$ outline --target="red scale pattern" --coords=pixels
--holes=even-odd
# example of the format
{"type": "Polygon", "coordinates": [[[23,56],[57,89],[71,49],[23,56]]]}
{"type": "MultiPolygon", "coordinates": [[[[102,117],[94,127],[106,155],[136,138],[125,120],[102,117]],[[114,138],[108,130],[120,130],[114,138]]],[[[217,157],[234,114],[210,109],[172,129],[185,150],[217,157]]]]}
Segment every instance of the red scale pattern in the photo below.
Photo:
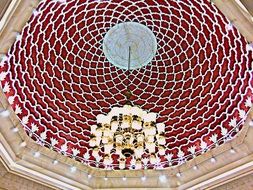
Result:
{"type": "MultiPolygon", "coordinates": [[[[229,131],[242,126],[240,109],[247,113],[249,107],[244,105],[248,97],[251,101],[252,75],[252,54],[246,50],[247,41],[239,34],[238,29],[227,30],[229,22],[214,5],[205,0],[193,1],[188,0],[176,1],[141,1],[119,0],[105,1],[68,0],[64,3],[57,1],[45,0],[40,3],[38,7],[7,55],[7,59],[2,62],[0,71],[8,73],[1,83],[4,90],[8,84],[10,89],[5,90],[7,97],[15,97],[12,106],[15,111],[19,106],[23,111],[17,113],[28,133],[34,124],[38,126],[32,137],[44,146],[49,146],[52,137],[58,140],[55,149],[59,149],[67,142],[67,154],[71,155],[74,147],[79,150],[79,161],[86,152],[92,153],[88,144],[90,134],[89,126],[96,123],[96,115],[101,113],[107,114],[113,106],[123,106],[126,100],[123,94],[126,90],[127,78],[127,71],[121,69],[114,66],[107,61],[102,50],[102,41],[107,31],[116,24],[124,22],[138,22],[150,28],[156,36],[158,44],[158,49],[155,57],[151,63],[143,68],[131,71],[130,78],[130,88],[133,92],[132,103],[146,110],[158,113],[158,122],[166,123],[166,154],[173,154],[173,159],[178,159],[180,150],[190,159],[189,147],[196,146],[196,151],[202,151],[201,142],[206,142],[210,149],[215,144],[209,138],[214,134],[218,134],[219,145],[225,141],[224,137],[221,132],[222,126],[229,131]],[[229,124],[232,118],[236,118],[237,125],[233,127],[229,124]],[[46,131],[47,138],[41,140],[40,135],[46,131]],[[28,121],[23,120],[28,115],[28,121]]],[[[237,132],[231,132],[229,138],[233,137],[237,132]]],[[[160,157],[165,162],[167,157],[160,157]]],[[[180,164],[178,160],[172,164],[180,164]]],[[[89,159],[96,159],[91,156],[89,159]]],[[[168,163],[162,166],[167,167],[168,163]]]]}

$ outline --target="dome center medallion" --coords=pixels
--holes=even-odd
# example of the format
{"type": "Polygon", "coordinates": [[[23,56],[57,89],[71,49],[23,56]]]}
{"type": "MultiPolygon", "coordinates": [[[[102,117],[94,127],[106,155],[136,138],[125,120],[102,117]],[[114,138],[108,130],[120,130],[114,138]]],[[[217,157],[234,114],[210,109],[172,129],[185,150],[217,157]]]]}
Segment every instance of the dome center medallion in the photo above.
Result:
{"type": "Polygon", "coordinates": [[[121,23],[116,25],[109,30],[106,34],[103,41],[103,51],[106,57],[110,63],[119,68],[127,70],[128,68],[129,47],[131,47],[131,65],[130,69],[138,69],[149,64],[155,56],[157,48],[157,43],[156,38],[154,34],[147,26],[134,22],[127,22],[121,23]]]}

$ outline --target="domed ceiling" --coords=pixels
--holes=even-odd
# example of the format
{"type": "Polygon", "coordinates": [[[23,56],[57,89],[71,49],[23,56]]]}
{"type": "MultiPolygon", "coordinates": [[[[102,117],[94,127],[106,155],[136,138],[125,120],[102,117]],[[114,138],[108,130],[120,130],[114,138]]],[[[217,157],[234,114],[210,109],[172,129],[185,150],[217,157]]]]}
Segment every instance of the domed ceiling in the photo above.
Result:
{"type": "MultiPolygon", "coordinates": [[[[97,1],[75,0],[43,0],[39,5],[9,51],[1,62],[0,73],[1,84],[10,104],[22,123],[26,131],[37,143],[44,145],[93,167],[104,168],[102,150],[99,158],[94,158],[89,144],[90,136],[90,126],[96,124],[96,115],[101,114],[107,114],[115,106],[123,106],[127,100],[124,94],[127,89],[127,83],[132,92],[131,103],[149,112],[157,112],[157,122],[166,124],[166,156],[160,156],[161,161],[159,165],[149,165],[148,168],[158,167],[163,168],[180,164],[218,145],[222,144],[235,136],[242,127],[252,102],[252,53],[249,49],[246,41],[235,28],[216,7],[206,0],[193,1],[189,0],[146,1],[140,0],[133,1],[127,0],[97,1]],[[134,22],[143,25],[152,31],[156,39],[157,49],[151,62],[139,68],[131,69],[128,81],[128,70],[116,66],[108,61],[103,50],[103,40],[108,31],[119,23],[134,22]]],[[[129,165],[127,169],[131,168],[132,158],[128,158],[129,165]]],[[[112,153],[116,170],[117,160],[112,153]]],[[[141,36],[140,32],[135,35],[141,36]]]]}

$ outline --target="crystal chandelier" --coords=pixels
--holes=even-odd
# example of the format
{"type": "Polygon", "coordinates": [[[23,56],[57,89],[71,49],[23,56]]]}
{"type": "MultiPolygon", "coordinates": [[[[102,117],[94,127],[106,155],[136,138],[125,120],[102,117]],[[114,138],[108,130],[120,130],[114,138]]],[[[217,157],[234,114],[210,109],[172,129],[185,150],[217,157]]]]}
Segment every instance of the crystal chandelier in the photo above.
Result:
{"type": "MultiPolygon", "coordinates": [[[[131,104],[130,100],[131,92],[128,87],[126,95],[127,99],[126,105],[122,107],[114,107],[107,115],[99,114],[97,117],[97,125],[91,125],[91,137],[89,143],[90,147],[93,149],[92,154],[95,158],[99,157],[99,151],[103,152],[104,157],[103,162],[104,166],[117,165],[121,169],[126,168],[126,160],[129,158],[135,161],[134,169],[141,169],[143,165],[142,163],[142,159],[149,160],[150,164],[157,164],[159,161],[158,154],[161,156],[165,155],[165,149],[164,145],[166,144],[165,133],[165,125],[162,123],[156,123],[156,113],[148,113],[140,108],[131,104]],[[111,156],[112,154],[116,154],[119,159],[116,164],[111,156]]],[[[130,70],[130,46],[129,49],[128,70],[130,70]]]]}

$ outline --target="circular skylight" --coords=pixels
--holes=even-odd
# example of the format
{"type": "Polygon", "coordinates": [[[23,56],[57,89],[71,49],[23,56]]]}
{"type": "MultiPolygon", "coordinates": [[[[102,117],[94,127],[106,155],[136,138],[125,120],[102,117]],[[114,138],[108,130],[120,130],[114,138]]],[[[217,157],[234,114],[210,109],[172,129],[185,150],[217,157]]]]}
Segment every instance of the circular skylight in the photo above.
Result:
{"type": "Polygon", "coordinates": [[[147,65],[152,60],[155,55],[157,48],[157,44],[155,36],[149,28],[141,24],[134,22],[124,22],[126,23],[121,23],[114,26],[107,32],[104,38],[103,43],[103,50],[108,61],[114,65],[122,69],[128,69],[128,61],[130,61],[130,69],[137,69],[147,65]],[[130,58],[129,55],[129,50],[130,52],[130,58]]]}

